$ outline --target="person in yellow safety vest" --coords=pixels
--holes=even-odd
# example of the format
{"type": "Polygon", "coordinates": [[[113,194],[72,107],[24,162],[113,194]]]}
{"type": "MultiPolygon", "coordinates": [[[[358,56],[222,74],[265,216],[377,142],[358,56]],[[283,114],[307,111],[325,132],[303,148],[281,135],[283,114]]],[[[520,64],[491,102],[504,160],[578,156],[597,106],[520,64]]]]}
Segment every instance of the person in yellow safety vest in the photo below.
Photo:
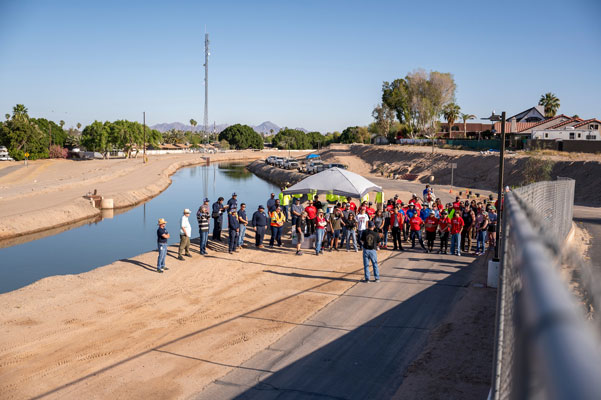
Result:
{"type": "Polygon", "coordinates": [[[338,200],[338,195],[331,194],[327,194],[326,196],[326,200],[330,203],[336,203],[338,200]]]}
{"type": "Polygon", "coordinates": [[[280,203],[282,207],[282,211],[288,220],[288,207],[290,203],[291,199],[291,195],[285,194],[282,192],[288,188],[284,187],[279,195],[279,197],[280,203]]]}
{"type": "Polygon", "coordinates": [[[361,202],[368,202],[369,200],[369,194],[367,193],[361,198],[361,202]]]}
{"type": "Polygon", "coordinates": [[[376,206],[378,209],[378,204],[381,204],[382,206],[381,210],[382,209],[384,208],[384,192],[377,192],[376,195],[376,206]]]}
{"type": "Polygon", "coordinates": [[[286,220],[285,214],[281,211],[281,207],[278,205],[274,211],[270,215],[271,234],[270,243],[269,247],[273,247],[275,241],[277,241],[278,247],[282,246],[281,234],[282,235],[283,226],[286,220]]]}

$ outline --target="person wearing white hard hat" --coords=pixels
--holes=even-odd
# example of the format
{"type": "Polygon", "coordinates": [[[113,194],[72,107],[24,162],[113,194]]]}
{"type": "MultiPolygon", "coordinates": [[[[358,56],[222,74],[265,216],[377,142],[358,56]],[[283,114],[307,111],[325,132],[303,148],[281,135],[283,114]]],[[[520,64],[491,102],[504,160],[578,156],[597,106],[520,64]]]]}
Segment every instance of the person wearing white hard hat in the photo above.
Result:
{"type": "Polygon", "coordinates": [[[178,253],[178,260],[184,260],[182,253],[183,251],[186,257],[191,257],[190,250],[190,246],[191,226],[188,219],[190,215],[191,211],[186,208],[183,212],[183,216],[181,217],[180,228],[180,241],[178,253]]]}

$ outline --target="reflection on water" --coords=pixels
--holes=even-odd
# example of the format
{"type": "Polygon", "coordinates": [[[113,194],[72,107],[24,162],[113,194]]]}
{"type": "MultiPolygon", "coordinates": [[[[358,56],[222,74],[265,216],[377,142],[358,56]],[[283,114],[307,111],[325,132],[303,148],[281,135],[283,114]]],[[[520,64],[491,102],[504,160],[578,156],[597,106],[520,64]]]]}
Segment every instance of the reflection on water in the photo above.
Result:
{"type": "Polygon", "coordinates": [[[220,195],[228,200],[233,192],[237,192],[239,202],[245,202],[250,213],[254,212],[260,203],[264,205],[272,191],[277,191],[276,187],[248,172],[242,164],[213,165],[182,168],[172,176],[172,183],[167,190],[151,200],[134,208],[117,210],[104,214],[106,218],[81,221],[75,224],[13,239],[0,243],[0,265],[0,293],[17,289],[47,276],[85,272],[120,259],[132,257],[156,248],[156,221],[161,217],[168,221],[167,228],[171,235],[170,244],[179,242],[179,223],[183,209],[190,208],[193,212],[190,220],[193,238],[199,236],[195,215],[204,197],[208,197],[213,203],[220,195]]]}
{"type": "Polygon", "coordinates": [[[253,175],[244,165],[232,163],[223,163],[218,166],[219,170],[229,177],[236,180],[243,180],[252,179],[253,175]]]}

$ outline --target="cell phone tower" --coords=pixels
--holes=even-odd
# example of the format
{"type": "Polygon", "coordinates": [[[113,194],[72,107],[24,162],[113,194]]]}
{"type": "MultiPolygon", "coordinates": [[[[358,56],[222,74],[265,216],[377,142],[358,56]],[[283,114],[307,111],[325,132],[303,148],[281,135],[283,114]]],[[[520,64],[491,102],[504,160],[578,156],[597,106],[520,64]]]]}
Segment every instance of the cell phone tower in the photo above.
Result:
{"type": "Polygon", "coordinates": [[[205,32],[205,61],[204,65],[205,69],[205,94],[204,117],[204,135],[208,144],[208,85],[208,61],[210,53],[209,52],[209,34],[205,32]]]}

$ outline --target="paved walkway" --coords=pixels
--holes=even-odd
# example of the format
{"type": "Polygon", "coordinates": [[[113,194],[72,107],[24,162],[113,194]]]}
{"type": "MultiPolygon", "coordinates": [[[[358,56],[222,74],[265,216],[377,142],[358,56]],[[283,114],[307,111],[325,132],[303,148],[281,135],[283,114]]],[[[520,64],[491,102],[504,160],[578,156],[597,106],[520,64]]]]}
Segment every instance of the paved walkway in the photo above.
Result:
{"type": "Polygon", "coordinates": [[[581,227],[587,230],[587,231],[591,236],[591,246],[589,246],[586,256],[590,258],[591,263],[595,266],[597,272],[601,272],[601,247],[599,244],[601,241],[601,208],[578,206],[574,206],[574,216],[573,220],[581,227]]]}
{"type": "Polygon", "coordinates": [[[275,343],[206,388],[197,399],[295,399],[300,398],[349,399],[390,398],[400,385],[405,369],[421,352],[432,329],[439,324],[468,287],[473,258],[431,254],[415,251],[400,253],[379,250],[379,258],[386,258],[381,265],[381,283],[359,283],[342,295],[335,301],[275,343]]]}

